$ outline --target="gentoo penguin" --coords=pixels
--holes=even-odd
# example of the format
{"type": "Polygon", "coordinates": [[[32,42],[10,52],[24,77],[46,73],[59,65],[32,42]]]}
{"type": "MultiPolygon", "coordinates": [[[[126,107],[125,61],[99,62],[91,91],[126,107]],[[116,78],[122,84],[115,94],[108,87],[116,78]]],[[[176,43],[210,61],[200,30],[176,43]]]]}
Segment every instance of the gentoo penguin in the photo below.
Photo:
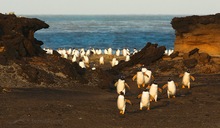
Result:
{"type": "Polygon", "coordinates": [[[150,110],[150,95],[148,89],[145,89],[145,91],[144,89],[142,93],[138,95],[138,98],[141,98],[140,106],[140,110],[142,110],[143,107],[147,107],[147,110],[150,110]]]}
{"type": "Polygon", "coordinates": [[[174,97],[172,98],[175,98],[176,92],[176,86],[178,86],[178,84],[177,83],[173,83],[175,82],[169,78],[167,84],[166,84],[161,88],[165,89],[167,86],[167,94],[169,99],[171,95],[172,96],[174,97]]]}
{"type": "Polygon", "coordinates": [[[188,69],[184,74],[180,74],[179,77],[183,77],[182,80],[182,85],[183,83],[182,88],[185,88],[185,86],[188,86],[188,89],[190,89],[190,77],[194,82],[195,78],[194,77],[190,75],[190,71],[188,69]]]}
{"type": "Polygon", "coordinates": [[[118,81],[113,85],[115,85],[117,89],[117,93],[120,94],[121,90],[125,95],[125,86],[129,89],[131,88],[129,86],[126,82],[125,84],[125,80],[124,76],[121,76],[120,80],[119,78],[118,81]]]}
{"type": "Polygon", "coordinates": [[[108,48],[108,55],[112,55],[112,48],[108,48]]]}
{"type": "Polygon", "coordinates": [[[144,88],[145,84],[144,79],[144,75],[147,76],[147,75],[142,72],[140,67],[139,69],[138,67],[138,70],[136,74],[136,75],[133,76],[132,80],[134,81],[136,78],[138,87],[139,89],[141,84],[144,88]]]}
{"type": "Polygon", "coordinates": [[[76,57],[77,56],[73,55],[72,60],[72,62],[76,62],[76,57]]]}
{"type": "Polygon", "coordinates": [[[125,58],[126,63],[128,61],[130,61],[130,55],[126,55],[126,60],[125,58]]]}
{"type": "Polygon", "coordinates": [[[132,104],[130,100],[126,99],[125,100],[124,93],[121,91],[117,99],[117,106],[120,112],[120,114],[124,114],[125,112],[126,107],[126,103],[132,104]]]}
{"type": "Polygon", "coordinates": [[[110,62],[112,66],[113,67],[118,64],[118,60],[114,57],[112,60],[111,62],[110,60],[110,62]]]}
{"type": "Polygon", "coordinates": [[[151,85],[151,86],[146,87],[149,89],[150,97],[150,101],[154,101],[157,102],[158,94],[158,89],[161,93],[162,91],[163,90],[159,88],[157,83],[154,81],[151,85]]]}
{"type": "Polygon", "coordinates": [[[85,64],[81,58],[79,61],[79,66],[82,68],[86,68],[85,64]]]}
{"type": "Polygon", "coordinates": [[[99,60],[100,65],[104,64],[104,57],[102,55],[99,60]]]}
{"type": "Polygon", "coordinates": [[[115,54],[117,55],[115,56],[120,56],[120,51],[121,50],[117,49],[115,54]]]}
{"type": "Polygon", "coordinates": [[[89,60],[88,56],[83,55],[85,56],[83,56],[84,62],[85,64],[89,64],[89,60]]]}
{"type": "Polygon", "coordinates": [[[145,85],[149,85],[152,79],[154,79],[154,76],[152,75],[152,71],[150,69],[147,69],[147,68],[142,68],[142,71],[144,74],[147,74],[144,76],[145,85]],[[148,75],[146,76],[146,75],[148,75]],[[147,77],[148,76],[148,77],[147,77]]]}

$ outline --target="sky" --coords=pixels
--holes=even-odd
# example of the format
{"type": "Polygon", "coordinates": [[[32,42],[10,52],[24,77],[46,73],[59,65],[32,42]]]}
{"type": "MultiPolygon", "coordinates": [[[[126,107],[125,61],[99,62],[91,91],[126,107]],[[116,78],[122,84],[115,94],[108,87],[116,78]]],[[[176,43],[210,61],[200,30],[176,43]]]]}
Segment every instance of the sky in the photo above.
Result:
{"type": "Polygon", "coordinates": [[[15,12],[15,14],[65,14],[72,15],[70,14],[76,15],[74,14],[80,15],[113,14],[117,15],[124,14],[157,14],[155,15],[164,14],[182,14],[203,15],[220,13],[220,0],[0,0],[0,13],[4,13],[15,12]]]}

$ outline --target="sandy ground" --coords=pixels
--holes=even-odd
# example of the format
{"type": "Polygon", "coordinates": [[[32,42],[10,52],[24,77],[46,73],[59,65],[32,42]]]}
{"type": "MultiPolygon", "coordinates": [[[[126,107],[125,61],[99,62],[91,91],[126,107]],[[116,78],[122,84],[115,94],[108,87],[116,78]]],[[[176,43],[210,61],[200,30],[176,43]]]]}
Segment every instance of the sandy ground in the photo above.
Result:
{"type": "MultiPolygon", "coordinates": [[[[69,128],[89,127],[119,128],[147,128],[145,127],[157,128],[161,127],[166,128],[185,128],[189,127],[194,128],[220,128],[220,74],[214,75],[195,75],[196,81],[192,82],[192,89],[186,89],[178,88],[177,93],[177,97],[169,100],[166,95],[166,90],[159,94],[159,102],[151,102],[151,110],[139,110],[139,105],[140,99],[137,99],[137,96],[141,90],[137,88],[136,83],[129,78],[125,79],[132,89],[127,91],[126,98],[131,100],[134,105],[127,105],[125,115],[120,115],[116,105],[117,95],[115,90],[104,90],[94,87],[82,87],[79,85],[75,87],[67,89],[50,89],[46,88],[12,89],[11,92],[5,93],[0,93],[0,128],[7,128],[58,128],[62,127],[69,128]]],[[[167,77],[159,77],[161,84],[166,82],[167,77]]],[[[175,81],[180,82],[180,80],[177,76],[175,81]]]]}

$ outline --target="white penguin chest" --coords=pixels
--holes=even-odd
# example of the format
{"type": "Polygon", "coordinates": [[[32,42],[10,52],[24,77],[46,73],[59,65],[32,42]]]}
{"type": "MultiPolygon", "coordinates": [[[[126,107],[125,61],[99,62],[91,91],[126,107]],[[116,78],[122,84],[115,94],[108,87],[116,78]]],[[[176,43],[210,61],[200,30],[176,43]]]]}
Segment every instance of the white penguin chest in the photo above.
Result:
{"type": "Polygon", "coordinates": [[[149,91],[150,95],[154,97],[154,96],[158,94],[158,85],[154,84],[152,84],[149,91]]]}
{"type": "Polygon", "coordinates": [[[124,108],[125,104],[125,101],[124,96],[120,95],[119,94],[117,101],[118,110],[119,108],[120,110],[124,108]]]}
{"type": "Polygon", "coordinates": [[[141,101],[143,105],[145,105],[149,103],[150,101],[150,99],[149,92],[143,92],[142,94],[141,101]]]}
{"type": "Polygon", "coordinates": [[[138,84],[142,84],[144,81],[144,76],[142,72],[137,72],[137,82],[138,84]]]}
{"type": "Polygon", "coordinates": [[[176,87],[174,81],[170,81],[169,83],[168,81],[168,91],[172,92],[173,93],[177,92],[176,91],[176,87]]]}
{"type": "Polygon", "coordinates": [[[125,88],[125,82],[126,81],[122,80],[119,79],[118,81],[117,90],[120,91],[124,90],[125,88]]]}
{"type": "Polygon", "coordinates": [[[182,81],[184,85],[187,85],[189,83],[190,79],[190,73],[185,72],[183,77],[183,81],[182,81]]]}

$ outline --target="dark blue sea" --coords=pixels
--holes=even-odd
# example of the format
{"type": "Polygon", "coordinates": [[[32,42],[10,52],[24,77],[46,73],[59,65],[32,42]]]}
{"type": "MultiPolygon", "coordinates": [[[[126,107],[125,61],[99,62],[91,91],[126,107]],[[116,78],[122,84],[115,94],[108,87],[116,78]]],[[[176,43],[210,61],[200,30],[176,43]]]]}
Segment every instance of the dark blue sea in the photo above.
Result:
{"type": "Polygon", "coordinates": [[[173,49],[174,45],[175,36],[175,32],[170,23],[171,23],[172,18],[179,16],[171,15],[34,15],[30,15],[25,17],[33,18],[37,18],[46,22],[50,27],[47,29],[43,29],[36,32],[35,35],[36,38],[44,42],[43,48],[50,48],[54,49],[63,48],[100,48],[102,49],[111,47],[114,49],[118,49],[127,48],[131,49],[135,48],[140,49],[144,47],[147,41],[148,42],[156,43],[161,46],[166,46],[167,49],[173,49]]]}

